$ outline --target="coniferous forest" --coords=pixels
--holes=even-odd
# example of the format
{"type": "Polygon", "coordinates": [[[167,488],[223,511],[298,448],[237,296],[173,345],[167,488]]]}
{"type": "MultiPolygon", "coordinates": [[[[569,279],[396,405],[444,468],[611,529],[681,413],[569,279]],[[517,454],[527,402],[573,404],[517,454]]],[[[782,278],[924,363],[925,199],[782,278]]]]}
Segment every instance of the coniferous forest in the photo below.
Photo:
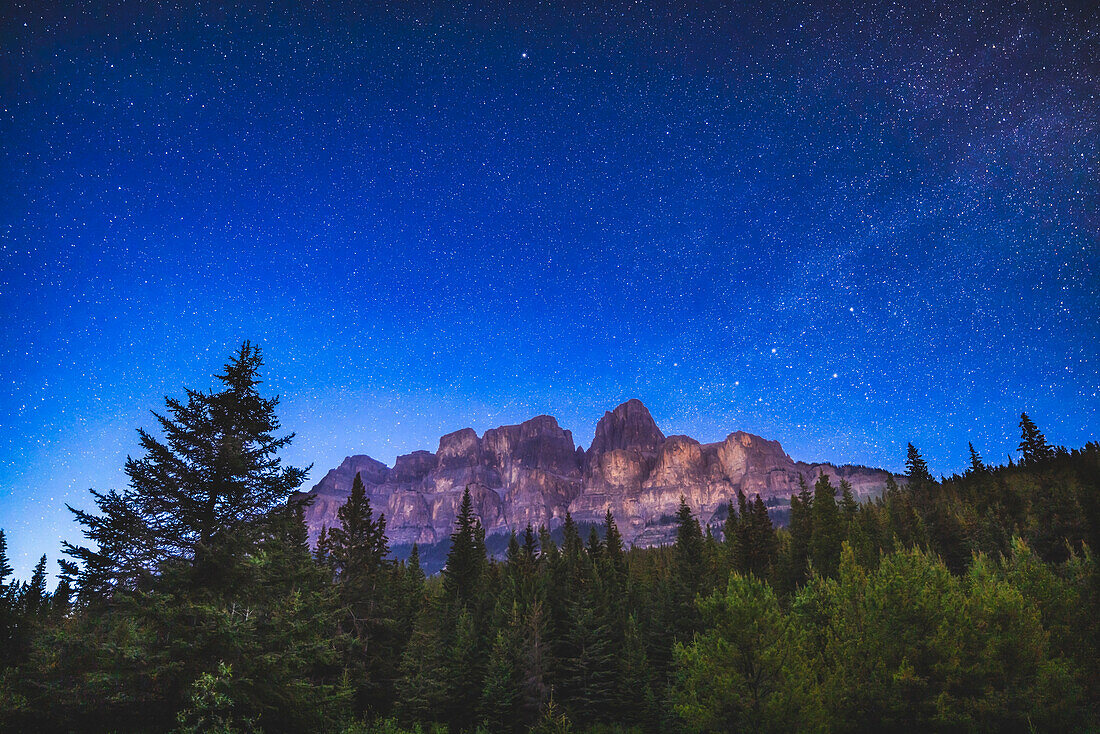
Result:
{"type": "Polygon", "coordinates": [[[127,490],[93,493],[95,511],[74,511],[85,537],[64,546],[56,588],[49,592],[51,570],[44,557],[28,582],[14,580],[0,533],[0,729],[25,732],[435,732],[1094,731],[1100,729],[1100,576],[1093,550],[1100,547],[1100,443],[1072,450],[1049,445],[1039,427],[1022,415],[1018,456],[1005,465],[988,464],[973,446],[967,472],[936,480],[916,447],[909,446],[906,478],[869,503],[857,503],[846,483],[804,482],[791,502],[788,528],[775,527],[760,497],[735,496],[721,531],[702,528],[686,503],[680,505],[676,543],[662,548],[626,549],[612,517],[585,533],[568,516],[559,542],[543,527],[514,533],[503,559],[491,560],[467,492],[442,574],[425,577],[415,548],[406,562],[390,558],[385,517],[372,511],[360,481],[315,549],[308,544],[301,506],[290,500],[307,475],[279,459],[292,437],[278,423],[278,399],[262,394],[260,351],[246,342],[218,375],[219,389],[167,400],[154,431],[140,431],[141,456],[126,460],[127,490]]]}

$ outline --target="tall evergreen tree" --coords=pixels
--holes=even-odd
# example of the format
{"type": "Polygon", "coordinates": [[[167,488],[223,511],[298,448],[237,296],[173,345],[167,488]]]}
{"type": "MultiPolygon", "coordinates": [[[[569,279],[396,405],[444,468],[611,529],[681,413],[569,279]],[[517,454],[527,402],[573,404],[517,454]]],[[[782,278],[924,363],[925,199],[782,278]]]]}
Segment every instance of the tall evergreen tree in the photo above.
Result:
{"type": "Polygon", "coordinates": [[[322,728],[339,714],[339,699],[332,684],[334,623],[326,586],[308,554],[300,515],[286,503],[305,475],[305,470],[283,465],[278,455],[294,435],[279,435],[278,400],[260,395],[261,352],[246,341],[217,376],[218,392],[187,391],[185,400],[167,399],[166,415],[155,414],[164,438],[139,430],[144,456],[126,460],[129,489],[92,494],[99,514],[74,511],[90,546],[65,545],[67,552],[79,563],[78,592],[85,612],[66,644],[79,649],[49,667],[51,679],[40,690],[47,691],[60,680],[77,681],[78,691],[68,699],[74,719],[96,728],[88,718],[92,713],[121,731],[139,723],[146,729],[170,729],[177,711],[189,704],[192,683],[217,671],[222,662],[234,669],[235,711],[270,731],[322,728]],[[118,666],[119,645],[125,648],[127,665],[118,666]]]}
{"type": "Polygon", "coordinates": [[[695,598],[705,588],[706,581],[704,574],[704,541],[699,523],[682,495],[677,513],[677,531],[673,554],[671,586],[674,601],[673,616],[673,632],[675,640],[688,640],[697,627],[698,619],[695,598]]]}
{"type": "Polygon", "coordinates": [[[307,470],[282,465],[277,453],[291,442],[294,434],[278,436],[280,425],[275,413],[279,398],[263,398],[258,391],[263,360],[259,349],[246,341],[217,377],[223,388],[217,392],[186,391],[186,400],[166,399],[167,414],[153,413],[164,435],[163,441],[143,429],[138,431],[145,456],[126,460],[125,471],[130,481],[127,491],[92,492],[99,515],[70,508],[94,547],[65,544],[66,551],[82,564],[80,591],[99,596],[116,587],[135,588],[172,562],[190,565],[192,583],[208,591],[230,592],[239,579],[239,564],[266,532],[273,508],[280,507],[304,479],[307,470]]]}
{"type": "Polygon", "coordinates": [[[486,551],[484,541],[484,532],[480,520],[474,513],[470,489],[467,485],[464,491],[456,521],[456,526],[451,536],[452,543],[443,572],[443,582],[445,590],[451,600],[460,604],[467,604],[479,594],[486,563],[486,551]]]}
{"type": "Polygon", "coordinates": [[[389,569],[391,563],[387,558],[389,551],[385,530],[385,517],[381,514],[376,521],[360,475],[356,473],[348,500],[337,511],[338,524],[328,531],[326,547],[338,581],[356,584],[375,580],[381,572],[389,569]]]}
{"type": "Polygon", "coordinates": [[[10,564],[7,552],[7,541],[3,530],[0,528],[0,586],[4,585],[8,576],[12,575],[13,569],[10,564]]]}
{"type": "Polygon", "coordinates": [[[49,601],[46,578],[47,555],[42,555],[34,567],[30,581],[26,584],[21,593],[22,614],[28,619],[34,619],[41,615],[47,606],[49,601]]]}
{"type": "Polygon", "coordinates": [[[625,574],[625,559],[623,541],[609,507],[605,515],[605,556],[611,568],[619,575],[625,574]]]}
{"type": "Polygon", "coordinates": [[[591,526],[588,541],[586,547],[587,554],[593,563],[599,563],[603,553],[603,544],[599,537],[598,531],[595,526],[591,526]]]}
{"type": "Polygon", "coordinates": [[[1026,465],[1048,460],[1054,456],[1054,450],[1047,442],[1044,435],[1027,415],[1022,413],[1019,425],[1021,432],[1021,441],[1018,448],[1022,455],[1021,462],[1026,465]]]}
{"type": "Polygon", "coordinates": [[[388,711],[397,674],[397,665],[403,641],[399,633],[400,601],[394,564],[388,557],[389,551],[384,514],[375,519],[361,477],[357,472],[348,500],[337,511],[338,524],[329,532],[326,546],[331,565],[335,572],[336,586],[341,608],[341,630],[351,638],[348,663],[358,682],[357,708],[378,713],[388,711]]]}
{"type": "Polygon", "coordinates": [[[835,490],[831,483],[827,474],[822,473],[815,485],[812,508],[813,532],[811,543],[811,552],[815,570],[823,576],[834,577],[839,566],[841,547],[844,538],[842,524],[835,497],[835,490]]]}
{"type": "Polygon", "coordinates": [[[732,499],[727,502],[726,511],[726,516],[723,521],[722,531],[723,535],[723,544],[727,562],[729,568],[738,570],[741,563],[740,530],[740,516],[732,499]]]}
{"type": "Polygon", "coordinates": [[[763,499],[759,493],[755,496],[750,513],[750,525],[751,531],[749,535],[750,549],[748,556],[747,571],[762,579],[766,577],[768,572],[776,558],[778,547],[778,541],[775,530],[763,499]]]}
{"type": "Polygon", "coordinates": [[[517,645],[513,638],[513,628],[507,627],[498,631],[491,648],[478,710],[480,723],[489,731],[505,733],[515,731],[518,721],[518,688],[516,659],[518,655],[517,645]]]}
{"type": "Polygon", "coordinates": [[[813,498],[804,476],[799,474],[799,491],[791,497],[789,532],[790,539],[788,551],[787,570],[787,592],[792,591],[803,584],[808,577],[808,569],[814,525],[812,514],[813,498]]]}
{"type": "Polygon", "coordinates": [[[968,446],[970,458],[970,465],[969,469],[970,473],[975,474],[986,472],[986,468],[981,456],[975,449],[972,443],[968,442],[968,446]]]}
{"type": "Polygon", "coordinates": [[[852,484],[846,479],[842,478],[840,481],[840,491],[841,495],[840,508],[846,529],[850,528],[855,519],[859,506],[853,492],[852,484]]]}
{"type": "Polygon", "coordinates": [[[916,447],[910,442],[907,447],[907,455],[906,466],[910,487],[915,488],[920,488],[933,484],[934,480],[925,461],[916,447]]]}

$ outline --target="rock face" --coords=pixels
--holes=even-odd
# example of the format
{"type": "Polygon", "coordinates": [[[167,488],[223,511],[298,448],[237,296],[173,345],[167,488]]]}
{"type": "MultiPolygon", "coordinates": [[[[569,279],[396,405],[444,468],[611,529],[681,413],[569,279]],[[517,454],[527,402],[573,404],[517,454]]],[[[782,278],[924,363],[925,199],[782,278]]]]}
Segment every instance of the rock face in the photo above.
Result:
{"type": "Polygon", "coordinates": [[[568,511],[580,523],[601,523],[610,508],[626,541],[641,546],[670,542],[674,533],[674,516],[683,495],[704,525],[717,524],[727,502],[741,489],[750,498],[759,493],[769,506],[781,511],[798,488],[799,474],[811,485],[824,472],[837,485],[842,477],[851,483],[856,496],[863,499],[880,493],[890,475],[887,471],[864,467],[794,462],[777,443],[738,430],[719,443],[702,444],[686,435],[665,437],[641,401],[631,400],[606,413],[596,426],[593,443],[587,451],[575,446],[570,431],[562,429],[552,416],[539,416],[520,424],[488,430],[481,438],[470,427],[442,436],[436,452],[418,451],[398,457],[392,469],[366,455],[349,456],[307,493],[315,498],[305,513],[312,543],[323,526],[335,525],[337,508],[346,501],[356,472],[360,473],[373,507],[386,515],[388,540],[395,546],[436,544],[449,538],[464,488],[470,488],[475,510],[490,537],[530,525],[558,528],[568,511]]]}

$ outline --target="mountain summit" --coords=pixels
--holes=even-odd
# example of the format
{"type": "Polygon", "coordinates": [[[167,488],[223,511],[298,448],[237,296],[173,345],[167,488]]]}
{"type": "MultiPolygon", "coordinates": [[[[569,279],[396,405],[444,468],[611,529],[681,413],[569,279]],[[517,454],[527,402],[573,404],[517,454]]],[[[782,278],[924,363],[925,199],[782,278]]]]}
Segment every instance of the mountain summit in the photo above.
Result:
{"type": "Polygon", "coordinates": [[[849,480],[857,497],[865,498],[880,493],[891,473],[883,470],[851,465],[811,464],[793,461],[777,442],[737,430],[721,442],[703,444],[687,436],[665,436],[641,401],[633,398],[603,415],[596,427],[593,442],[587,451],[575,446],[571,432],[560,427],[554,416],[538,416],[520,424],[487,430],[481,437],[470,427],[442,436],[434,453],[422,450],[398,457],[392,469],[364,454],[349,456],[308,492],[314,499],[304,514],[314,543],[323,526],[335,526],[337,509],[347,500],[356,472],[360,474],[373,507],[386,515],[388,538],[397,551],[414,543],[428,546],[448,539],[464,489],[469,485],[476,510],[489,538],[531,525],[557,529],[569,511],[578,523],[601,523],[610,508],[626,542],[641,546],[669,543],[674,534],[674,516],[683,495],[704,526],[721,523],[727,504],[740,488],[750,499],[758,493],[772,509],[781,513],[798,487],[799,474],[811,484],[824,472],[837,484],[841,478],[849,480]]]}

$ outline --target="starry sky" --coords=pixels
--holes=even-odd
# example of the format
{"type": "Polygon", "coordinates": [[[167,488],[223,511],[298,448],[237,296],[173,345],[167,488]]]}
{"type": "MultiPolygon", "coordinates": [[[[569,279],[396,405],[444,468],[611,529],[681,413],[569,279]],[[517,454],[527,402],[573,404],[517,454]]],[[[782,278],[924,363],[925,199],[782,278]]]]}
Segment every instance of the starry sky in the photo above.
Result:
{"type": "Polygon", "coordinates": [[[1076,446],[1100,436],[1100,17],[1091,3],[831,2],[378,2],[247,5],[114,1],[65,5],[23,0],[0,10],[0,516],[17,576],[79,534],[63,505],[90,506],[87,489],[123,488],[122,464],[165,396],[214,387],[212,376],[244,338],[264,347],[268,392],[280,394],[283,425],[299,434],[284,458],[313,468],[309,485],[351,452],[388,462],[463,426],[485,429],[550,412],[586,447],[602,412],[633,396],[644,400],[663,430],[712,442],[739,428],[779,440],[795,459],[859,463],[901,470],[909,440],[921,449],[936,475],[963,469],[969,440],[989,460],[1003,461],[1018,443],[1017,417],[1026,410],[1054,443],[1076,446]]]}

